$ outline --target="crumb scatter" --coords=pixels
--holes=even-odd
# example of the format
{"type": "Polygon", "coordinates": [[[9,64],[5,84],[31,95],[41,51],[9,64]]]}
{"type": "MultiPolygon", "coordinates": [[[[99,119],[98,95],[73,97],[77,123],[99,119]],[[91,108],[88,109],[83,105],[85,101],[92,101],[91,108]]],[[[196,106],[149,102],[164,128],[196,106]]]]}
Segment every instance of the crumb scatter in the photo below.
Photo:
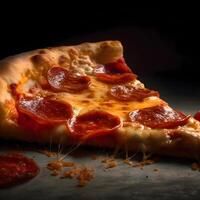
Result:
{"type": "Polygon", "coordinates": [[[47,156],[48,157],[53,157],[57,155],[56,152],[52,152],[47,150],[39,150],[39,152],[47,156]]]}
{"type": "Polygon", "coordinates": [[[191,168],[193,171],[200,170],[200,163],[198,163],[194,162],[193,164],[192,162],[191,168]]]}
{"type": "Polygon", "coordinates": [[[83,166],[79,166],[75,163],[74,162],[70,162],[55,160],[50,162],[47,165],[47,169],[51,171],[51,175],[54,176],[58,176],[58,174],[61,179],[69,178],[70,179],[74,179],[78,180],[78,185],[76,186],[82,187],[89,183],[93,178],[94,180],[94,170],[88,167],[83,166]],[[72,168],[72,169],[63,172],[63,168],[73,167],[72,168]]]}
{"type": "Polygon", "coordinates": [[[117,161],[113,158],[104,158],[101,162],[105,164],[105,169],[113,168],[118,166],[117,161]]]}

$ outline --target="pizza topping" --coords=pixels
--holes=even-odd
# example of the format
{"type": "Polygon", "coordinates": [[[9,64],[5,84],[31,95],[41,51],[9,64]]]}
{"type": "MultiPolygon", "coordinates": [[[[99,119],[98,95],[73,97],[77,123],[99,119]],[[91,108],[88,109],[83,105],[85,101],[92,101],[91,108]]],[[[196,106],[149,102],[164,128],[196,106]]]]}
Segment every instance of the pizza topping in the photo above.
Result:
{"type": "Polygon", "coordinates": [[[77,117],[75,120],[71,120],[70,125],[69,123],[69,128],[71,131],[72,137],[77,138],[82,140],[86,140],[87,139],[105,135],[110,134],[115,132],[117,128],[119,128],[121,125],[120,117],[114,116],[106,112],[100,111],[91,111],[77,117]]]}
{"type": "Polygon", "coordinates": [[[72,117],[73,113],[71,105],[67,103],[52,99],[48,97],[24,97],[19,99],[17,106],[18,111],[28,116],[33,119],[40,124],[49,124],[62,123],[67,121],[68,119],[72,117]]]}
{"type": "Polygon", "coordinates": [[[118,59],[116,62],[110,63],[104,65],[98,66],[95,70],[96,73],[103,73],[118,74],[128,73],[132,73],[131,69],[128,67],[124,60],[125,59],[118,59]]]}
{"type": "Polygon", "coordinates": [[[13,154],[0,155],[0,188],[3,188],[11,186],[28,180],[34,177],[38,174],[39,170],[39,169],[35,162],[31,159],[24,156],[20,154],[15,153],[13,154]]]}
{"type": "Polygon", "coordinates": [[[151,96],[155,96],[159,97],[159,93],[156,91],[151,90],[144,88],[135,88],[134,86],[130,85],[118,85],[114,86],[110,89],[109,94],[116,99],[122,101],[142,101],[146,98],[151,96]]]}
{"type": "Polygon", "coordinates": [[[181,112],[173,110],[173,109],[167,106],[153,106],[155,107],[145,108],[140,110],[136,110],[129,113],[129,119],[133,122],[138,122],[142,124],[151,128],[174,128],[178,126],[182,126],[186,124],[190,116],[187,116],[181,112]]]}
{"type": "Polygon", "coordinates": [[[30,117],[27,115],[23,113],[18,113],[18,117],[17,121],[19,126],[20,126],[20,128],[29,133],[35,133],[32,136],[35,138],[33,139],[38,139],[38,141],[41,137],[40,133],[43,131],[53,129],[51,128],[55,125],[51,124],[41,124],[34,120],[34,118],[30,117]]]}
{"type": "Polygon", "coordinates": [[[93,73],[95,64],[91,61],[90,57],[85,55],[80,55],[78,56],[74,59],[73,60],[70,65],[70,70],[71,70],[76,73],[80,75],[92,75],[93,73]]]}
{"type": "Polygon", "coordinates": [[[97,67],[96,68],[94,72],[97,78],[98,79],[103,82],[105,82],[109,84],[115,84],[126,83],[135,80],[137,76],[131,72],[130,68],[127,65],[124,60],[125,59],[120,59],[113,63],[109,63],[105,65],[101,65],[97,67]]]}
{"type": "Polygon", "coordinates": [[[200,121],[200,111],[198,111],[194,116],[195,119],[199,121],[200,121]]]}
{"type": "Polygon", "coordinates": [[[126,83],[132,81],[136,79],[136,75],[135,75],[131,73],[127,73],[123,74],[111,74],[113,75],[109,74],[96,74],[96,77],[103,82],[105,82],[109,84],[117,84],[126,83]]]}
{"type": "Polygon", "coordinates": [[[85,76],[79,75],[67,70],[67,69],[59,67],[53,67],[49,69],[47,73],[47,78],[48,82],[52,89],[58,92],[79,92],[83,90],[88,88],[90,84],[90,78],[87,76],[85,76]]]}

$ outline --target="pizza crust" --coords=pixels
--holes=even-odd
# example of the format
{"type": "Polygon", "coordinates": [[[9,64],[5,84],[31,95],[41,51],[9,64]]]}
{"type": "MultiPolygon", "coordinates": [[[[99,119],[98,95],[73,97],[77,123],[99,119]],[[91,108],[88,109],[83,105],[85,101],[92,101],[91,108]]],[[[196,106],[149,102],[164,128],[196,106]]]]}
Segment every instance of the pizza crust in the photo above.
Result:
{"type": "MultiPolygon", "coordinates": [[[[51,66],[59,66],[61,65],[65,67],[69,65],[73,61],[78,60],[80,56],[87,55],[94,62],[100,63],[102,64],[112,62],[123,56],[123,47],[119,41],[102,41],[104,42],[90,43],[84,43],[79,45],[73,46],[68,46],[52,47],[44,49],[40,49],[8,57],[0,61],[0,123],[0,127],[6,127],[5,130],[7,133],[8,129],[13,130],[13,122],[7,119],[7,114],[10,108],[5,106],[6,101],[13,101],[13,98],[10,93],[10,84],[14,83],[19,84],[19,83],[27,73],[29,73],[35,70],[37,71],[41,70],[45,67],[49,68],[51,66]],[[8,125],[10,127],[7,129],[8,125]]],[[[18,133],[14,136],[18,137],[18,133]]],[[[78,68],[78,65],[74,66],[78,68]]],[[[16,130],[13,131],[16,132],[16,130]]]]}
{"type": "Polygon", "coordinates": [[[51,66],[55,65],[59,65],[62,59],[66,66],[74,57],[81,55],[88,55],[90,58],[98,63],[104,64],[107,63],[112,62],[123,56],[123,47],[119,41],[103,41],[105,42],[91,43],[85,43],[75,46],[67,46],[53,47],[44,49],[40,49],[8,57],[0,62],[0,103],[3,103],[8,97],[8,88],[9,84],[13,83],[17,83],[21,80],[23,75],[29,70],[33,70],[35,68],[40,68],[45,64],[51,66]]]}
{"type": "MultiPolygon", "coordinates": [[[[53,136],[53,143],[61,143],[69,145],[71,144],[66,133],[67,131],[62,129],[62,127],[58,127],[52,131],[43,133],[41,138],[38,140],[19,129],[15,122],[11,120],[8,116],[11,109],[9,106],[6,106],[7,102],[14,102],[14,100],[10,93],[9,85],[12,83],[19,83],[27,73],[30,73],[36,69],[36,71],[43,70],[43,68],[53,66],[61,66],[66,67],[73,66],[78,68],[78,63],[83,61],[84,56],[91,58],[87,61],[87,59],[83,62],[91,62],[89,65],[93,63],[103,64],[112,62],[122,57],[123,55],[123,47],[119,41],[103,41],[105,42],[91,43],[86,43],[75,46],[65,46],[42,49],[32,51],[9,57],[1,61],[0,62],[0,129],[1,127],[0,138],[16,139],[33,142],[34,141],[43,143],[48,141],[49,143],[53,136]]],[[[154,152],[162,154],[180,156],[195,157],[195,158],[200,156],[200,123],[191,117],[189,123],[183,127],[179,127],[176,129],[169,130],[165,129],[153,129],[145,127],[142,125],[132,123],[120,129],[117,134],[117,141],[111,139],[99,141],[99,140],[90,142],[89,145],[99,146],[103,147],[116,148],[117,145],[122,149],[126,148],[131,151],[154,152]],[[171,139],[169,134],[174,131],[179,131],[183,139],[171,139]]]]}
{"type": "Polygon", "coordinates": [[[146,153],[175,156],[193,158],[199,158],[200,154],[200,124],[198,121],[191,117],[186,125],[182,127],[181,126],[174,129],[153,129],[146,127],[142,125],[131,123],[127,129],[121,131],[124,132],[124,136],[126,140],[125,144],[127,144],[127,149],[131,151],[131,150],[146,153]],[[190,127],[190,124],[197,126],[195,127],[190,127]],[[174,137],[174,133],[177,135],[174,137]]]}

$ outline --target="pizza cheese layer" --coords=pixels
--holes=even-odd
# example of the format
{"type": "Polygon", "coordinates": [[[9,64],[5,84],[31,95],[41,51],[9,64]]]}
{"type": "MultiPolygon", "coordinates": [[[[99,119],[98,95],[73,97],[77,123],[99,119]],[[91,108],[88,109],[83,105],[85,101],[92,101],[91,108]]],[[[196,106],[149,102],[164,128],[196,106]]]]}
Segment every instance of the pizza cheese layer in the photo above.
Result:
{"type": "Polygon", "coordinates": [[[143,84],[137,79],[137,75],[133,73],[126,63],[123,57],[123,50],[121,44],[117,41],[107,41],[93,44],[89,43],[77,46],[69,47],[52,48],[36,51],[2,61],[3,66],[0,72],[1,76],[1,103],[2,117],[1,124],[2,130],[8,129],[7,133],[0,134],[4,137],[42,142],[48,142],[53,137],[53,142],[58,143],[61,137],[65,144],[79,143],[113,147],[114,146],[126,147],[131,150],[154,151],[160,151],[164,153],[169,149],[176,154],[180,154],[181,148],[187,144],[187,152],[182,151],[184,156],[194,150],[190,144],[195,143],[195,148],[199,150],[199,134],[200,130],[198,122],[192,118],[184,114],[169,107],[167,103],[160,99],[158,92],[145,88],[143,84]],[[179,146],[177,151],[177,145],[181,139],[183,145],[179,146]],[[9,77],[14,75],[14,70],[16,70],[16,77],[9,77]],[[183,138],[190,138],[188,141],[183,138]]]}

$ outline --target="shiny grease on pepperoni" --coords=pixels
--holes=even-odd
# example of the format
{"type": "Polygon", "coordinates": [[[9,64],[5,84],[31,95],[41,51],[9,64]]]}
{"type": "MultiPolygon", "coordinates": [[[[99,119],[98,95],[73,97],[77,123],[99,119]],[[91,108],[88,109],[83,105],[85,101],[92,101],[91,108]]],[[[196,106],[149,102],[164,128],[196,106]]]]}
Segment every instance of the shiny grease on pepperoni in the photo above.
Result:
{"type": "Polygon", "coordinates": [[[13,153],[11,154],[0,155],[0,188],[3,188],[15,185],[31,179],[37,175],[39,171],[39,169],[36,163],[31,159],[24,156],[25,155],[15,153],[14,155],[13,153]]]}
{"type": "Polygon", "coordinates": [[[17,109],[19,112],[24,114],[28,116],[35,121],[40,124],[50,124],[61,123],[65,122],[70,118],[71,118],[73,114],[72,107],[70,104],[49,98],[50,97],[21,97],[17,103],[17,109]]]}
{"type": "Polygon", "coordinates": [[[98,66],[95,70],[96,73],[101,73],[116,74],[131,73],[132,73],[131,69],[128,67],[124,60],[125,59],[120,58],[122,59],[119,59],[115,62],[106,64],[104,65],[98,66]]]}
{"type": "Polygon", "coordinates": [[[47,79],[49,84],[54,91],[61,92],[79,92],[83,90],[88,88],[90,84],[90,79],[88,76],[84,76],[78,75],[72,72],[71,72],[64,68],[60,67],[53,67],[49,69],[47,73],[47,79]]]}
{"type": "Polygon", "coordinates": [[[154,96],[159,97],[159,93],[156,91],[151,90],[144,88],[135,88],[134,86],[130,85],[117,85],[115,86],[114,86],[110,89],[109,94],[116,99],[122,101],[143,101],[145,97],[146,98],[152,96],[154,96]]]}
{"type": "Polygon", "coordinates": [[[138,122],[148,127],[153,128],[167,128],[165,129],[175,128],[179,126],[182,126],[186,124],[190,116],[187,116],[181,112],[173,110],[173,109],[167,106],[153,106],[155,107],[145,108],[140,110],[136,110],[129,113],[129,120],[133,122],[138,122]]]}
{"type": "Polygon", "coordinates": [[[127,65],[124,60],[125,59],[120,59],[116,61],[116,62],[98,66],[95,70],[94,73],[97,78],[98,79],[103,82],[110,84],[115,84],[126,83],[134,80],[138,77],[134,74],[133,74],[131,70],[127,65]]]}
{"type": "Polygon", "coordinates": [[[200,111],[198,111],[194,116],[195,119],[199,121],[200,121],[200,111]]]}
{"type": "Polygon", "coordinates": [[[95,111],[90,111],[77,117],[74,121],[74,118],[69,124],[69,128],[71,132],[73,138],[77,139],[84,140],[101,136],[109,135],[115,132],[121,125],[121,123],[120,118],[109,113],[102,111],[97,111],[93,110],[95,111]]]}

